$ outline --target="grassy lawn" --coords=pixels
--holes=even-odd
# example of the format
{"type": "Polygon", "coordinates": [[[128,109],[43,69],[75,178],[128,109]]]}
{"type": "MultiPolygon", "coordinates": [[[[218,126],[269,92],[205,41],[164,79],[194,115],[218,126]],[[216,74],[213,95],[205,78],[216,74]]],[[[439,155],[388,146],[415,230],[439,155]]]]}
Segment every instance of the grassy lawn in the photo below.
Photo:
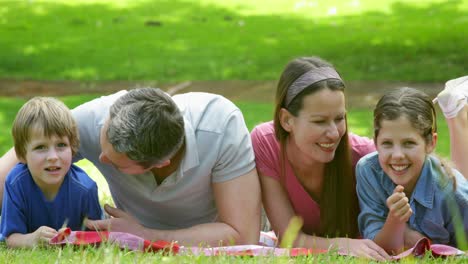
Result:
{"type": "Polygon", "coordinates": [[[466,36],[468,0],[445,1],[437,0],[385,1],[363,0],[309,1],[259,0],[255,1],[179,0],[166,1],[134,0],[48,0],[20,1],[0,0],[0,78],[55,80],[155,80],[162,83],[170,83],[188,80],[272,80],[277,78],[286,61],[300,55],[319,55],[335,64],[347,80],[443,81],[465,74],[468,67],[468,40],[466,36]]]}
{"type": "MultiPolygon", "coordinates": [[[[169,256],[158,253],[149,253],[131,252],[124,250],[120,250],[112,245],[103,245],[98,248],[86,247],[79,249],[70,247],[46,249],[37,248],[32,250],[6,250],[3,244],[0,244],[0,258],[2,263],[72,263],[100,263],[104,264],[121,263],[220,263],[279,263],[283,264],[296,263],[369,263],[365,260],[336,254],[324,254],[295,257],[274,257],[270,256],[258,257],[245,257],[224,256],[222,255],[214,257],[206,256],[169,256]]],[[[435,259],[427,255],[421,258],[406,258],[400,261],[403,263],[466,263],[466,259],[459,258],[435,259]]]]}
{"type": "MultiPolygon", "coordinates": [[[[308,0],[255,0],[157,0],[0,0],[0,79],[75,80],[88,82],[110,80],[130,81],[151,80],[155,85],[198,80],[276,80],[286,62],[295,57],[317,55],[335,64],[345,80],[409,81],[416,82],[442,82],[468,73],[468,38],[465,33],[468,26],[468,0],[399,0],[340,0],[330,1],[308,0]]],[[[118,262],[203,263],[307,263],[314,262],[363,263],[360,259],[329,254],[295,258],[247,257],[164,256],[159,254],[144,254],[120,250],[108,245],[98,248],[74,249],[70,247],[47,249],[19,250],[6,250],[5,245],[0,243],[0,263],[114,263],[118,262]]],[[[12,123],[17,111],[26,100],[22,98],[0,97],[0,156],[12,146],[10,132],[12,123]]],[[[272,104],[237,101],[250,130],[259,123],[272,120],[272,104]]],[[[372,136],[372,112],[368,109],[360,109],[349,106],[348,123],[350,131],[363,136],[372,136]]],[[[87,171],[99,184],[101,203],[111,202],[107,184],[100,173],[88,161],[80,161],[78,165],[87,171]]],[[[439,114],[439,137],[437,152],[444,157],[449,157],[448,131],[443,116],[439,114]]],[[[99,95],[83,94],[59,98],[72,108],[99,95]]],[[[432,259],[427,257],[418,261],[434,263],[465,263],[467,259],[432,259]]],[[[415,259],[404,259],[403,263],[415,263],[415,259]]]]}

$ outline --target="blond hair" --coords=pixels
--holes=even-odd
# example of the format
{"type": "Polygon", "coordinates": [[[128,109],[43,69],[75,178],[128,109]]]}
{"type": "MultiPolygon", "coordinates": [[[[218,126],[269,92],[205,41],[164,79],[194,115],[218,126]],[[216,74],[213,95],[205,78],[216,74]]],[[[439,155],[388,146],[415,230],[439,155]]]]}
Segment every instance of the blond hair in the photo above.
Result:
{"type": "Polygon", "coordinates": [[[50,97],[34,97],[24,104],[18,112],[15,118],[12,129],[12,134],[14,141],[14,147],[16,154],[19,159],[25,159],[27,151],[27,145],[31,140],[33,130],[42,131],[44,136],[49,137],[53,136],[66,137],[69,139],[72,155],[75,155],[79,147],[79,135],[76,123],[69,108],[62,102],[57,99],[50,97]]]}

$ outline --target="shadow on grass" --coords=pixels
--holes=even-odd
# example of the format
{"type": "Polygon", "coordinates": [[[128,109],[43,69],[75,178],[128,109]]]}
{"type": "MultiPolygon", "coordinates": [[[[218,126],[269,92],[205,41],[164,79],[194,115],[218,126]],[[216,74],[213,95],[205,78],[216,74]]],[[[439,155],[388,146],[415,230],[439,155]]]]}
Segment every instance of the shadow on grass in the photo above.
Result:
{"type": "Polygon", "coordinates": [[[468,53],[464,51],[468,45],[465,30],[468,26],[467,13],[460,10],[461,1],[449,1],[422,7],[401,3],[392,4],[389,13],[377,12],[367,12],[357,15],[318,17],[303,17],[299,15],[242,15],[243,7],[239,5],[228,9],[213,5],[174,0],[176,1],[141,1],[120,8],[117,4],[67,4],[27,1],[21,2],[5,1],[0,8],[0,58],[0,77],[7,78],[98,80],[156,80],[167,83],[188,80],[226,80],[230,79],[263,80],[277,79],[286,61],[296,56],[317,54],[334,63],[347,80],[377,80],[443,81],[465,73],[468,66],[468,53]]]}

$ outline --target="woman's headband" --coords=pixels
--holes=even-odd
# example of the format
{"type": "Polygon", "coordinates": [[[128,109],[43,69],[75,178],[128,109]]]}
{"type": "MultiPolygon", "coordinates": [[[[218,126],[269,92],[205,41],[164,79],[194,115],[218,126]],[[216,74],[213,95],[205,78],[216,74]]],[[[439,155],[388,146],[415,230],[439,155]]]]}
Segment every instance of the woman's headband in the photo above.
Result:
{"type": "Polygon", "coordinates": [[[292,84],[288,89],[285,100],[285,107],[288,107],[289,105],[296,96],[306,88],[313,84],[323,80],[332,79],[336,79],[342,81],[341,77],[339,75],[334,68],[330,67],[318,67],[320,68],[313,69],[305,73],[295,80],[292,84]]]}

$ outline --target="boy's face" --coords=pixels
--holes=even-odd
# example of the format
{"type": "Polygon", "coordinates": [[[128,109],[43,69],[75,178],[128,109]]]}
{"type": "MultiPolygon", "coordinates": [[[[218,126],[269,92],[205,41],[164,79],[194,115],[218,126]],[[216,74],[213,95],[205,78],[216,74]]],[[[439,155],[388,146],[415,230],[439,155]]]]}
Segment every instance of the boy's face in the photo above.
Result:
{"type": "Polygon", "coordinates": [[[35,182],[45,194],[52,194],[56,192],[62,184],[64,177],[70,168],[72,161],[72,152],[69,141],[67,137],[60,138],[55,135],[49,138],[45,137],[43,133],[33,129],[30,141],[26,147],[26,155],[25,160],[20,160],[25,163],[26,163],[35,182]]]}
{"type": "Polygon", "coordinates": [[[376,142],[376,147],[379,154],[379,162],[384,171],[396,185],[401,185],[405,188],[405,192],[412,193],[419,177],[427,154],[429,154],[434,149],[437,135],[433,134],[433,139],[431,143],[427,144],[418,130],[414,128],[408,119],[404,116],[394,120],[382,120],[381,127],[376,142]]]}

